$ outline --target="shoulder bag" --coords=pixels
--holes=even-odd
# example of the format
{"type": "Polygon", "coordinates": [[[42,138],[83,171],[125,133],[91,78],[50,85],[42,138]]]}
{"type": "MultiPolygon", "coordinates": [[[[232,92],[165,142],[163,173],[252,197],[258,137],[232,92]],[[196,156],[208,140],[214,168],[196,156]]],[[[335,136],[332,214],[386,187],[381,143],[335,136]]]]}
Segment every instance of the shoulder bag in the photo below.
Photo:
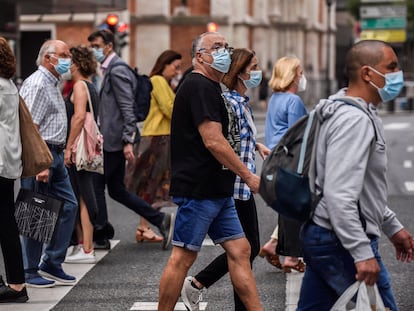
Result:
{"type": "Polygon", "coordinates": [[[53,157],[47,145],[41,136],[23,99],[20,95],[19,98],[19,114],[20,132],[22,148],[22,156],[21,156],[23,168],[21,177],[25,178],[33,176],[50,167],[53,163],[53,157]]]}
{"type": "Polygon", "coordinates": [[[86,89],[90,111],[86,112],[86,116],[83,128],[71,147],[72,153],[72,160],[76,165],[76,170],[83,170],[103,174],[104,165],[103,164],[103,137],[99,130],[94,118],[94,111],[87,83],[83,81],[86,89]]]}

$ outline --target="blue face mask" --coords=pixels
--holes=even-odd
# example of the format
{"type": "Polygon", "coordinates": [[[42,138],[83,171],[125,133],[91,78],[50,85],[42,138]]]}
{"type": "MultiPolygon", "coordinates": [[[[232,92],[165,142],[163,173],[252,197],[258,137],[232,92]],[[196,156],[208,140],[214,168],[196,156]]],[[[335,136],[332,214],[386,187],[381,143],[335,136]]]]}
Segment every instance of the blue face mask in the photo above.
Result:
{"type": "Polygon", "coordinates": [[[59,75],[62,75],[70,70],[71,63],[71,59],[69,58],[57,58],[58,60],[58,64],[54,65],[54,67],[56,71],[59,75]]]}
{"type": "Polygon", "coordinates": [[[231,59],[230,54],[228,50],[224,48],[221,48],[216,51],[215,51],[210,54],[213,58],[213,62],[209,65],[216,70],[223,73],[227,73],[229,69],[231,63],[231,59]]]}
{"type": "Polygon", "coordinates": [[[260,70],[253,70],[251,71],[250,72],[250,79],[246,80],[243,80],[243,82],[247,89],[248,88],[254,88],[260,85],[262,78],[262,71],[260,70]]]}
{"type": "Polygon", "coordinates": [[[93,52],[95,57],[97,61],[101,63],[104,60],[105,56],[103,52],[103,49],[102,48],[96,49],[98,48],[93,48],[93,52]]]}
{"type": "Polygon", "coordinates": [[[377,89],[381,99],[384,102],[390,101],[394,99],[398,96],[402,89],[404,85],[404,80],[403,73],[400,69],[400,71],[383,74],[371,67],[370,68],[371,70],[385,78],[385,83],[384,87],[380,88],[371,81],[370,80],[370,84],[372,85],[377,89]]]}

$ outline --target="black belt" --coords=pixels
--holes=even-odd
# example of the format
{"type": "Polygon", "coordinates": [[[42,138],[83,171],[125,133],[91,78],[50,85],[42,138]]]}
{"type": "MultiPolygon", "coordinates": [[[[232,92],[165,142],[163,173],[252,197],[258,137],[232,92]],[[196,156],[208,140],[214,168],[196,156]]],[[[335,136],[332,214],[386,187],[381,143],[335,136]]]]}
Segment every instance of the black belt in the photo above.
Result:
{"type": "Polygon", "coordinates": [[[53,144],[47,143],[47,145],[51,151],[52,150],[58,152],[63,152],[61,151],[65,150],[66,146],[65,144],[53,144]]]}

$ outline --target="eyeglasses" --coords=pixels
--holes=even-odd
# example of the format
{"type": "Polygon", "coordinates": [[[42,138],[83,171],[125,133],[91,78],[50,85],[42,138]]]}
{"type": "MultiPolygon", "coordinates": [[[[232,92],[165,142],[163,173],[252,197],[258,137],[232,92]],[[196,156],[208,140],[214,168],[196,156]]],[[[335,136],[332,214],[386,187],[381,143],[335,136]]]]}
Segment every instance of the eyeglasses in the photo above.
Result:
{"type": "Polygon", "coordinates": [[[54,57],[57,58],[59,58],[72,59],[71,55],[63,54],[58,54],[57,56],[59,57],[56,57],[52,55],[56,55],[56,52],[49,52],[48,54],[53,56],[54,57]]]}
{"type": "Polygon", "coordinates": [[[209,49],[205,48],[200,48],[198,51],[200,52],[209,50],[219,52],[219,51],[224,49],[225,50],[231,55],[233,54],[234,50],[234,48],[233,47],[223,46],[225,47],[218,45],[214,45],[213,47],[209,49]]]}

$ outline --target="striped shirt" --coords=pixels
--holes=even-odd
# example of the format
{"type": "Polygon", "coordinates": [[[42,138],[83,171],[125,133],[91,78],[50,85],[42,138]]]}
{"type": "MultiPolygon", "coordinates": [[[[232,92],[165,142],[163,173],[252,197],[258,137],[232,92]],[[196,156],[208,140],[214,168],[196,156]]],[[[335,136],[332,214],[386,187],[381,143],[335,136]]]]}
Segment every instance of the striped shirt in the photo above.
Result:
{"type": "Polygon", "coordinates": [[[24,82],[20,90],[20,93],[29,109],[31,113],[34,123],[38,125],[40,133],[43,138],[47,143],[56,145],[65,144],[67,133],[67,120],[65,104],[60,90],[58,84],[58,79],[49,71],[44,66],[39,66],[37,71],[30,75],[24,82]]]}
{"type": "MultiPolygon", "coordinates": [[[[255,136],[256,128],[252,122],[248,120],[253,120],[252,110],[248,100],[250,99],[246,96],[244,97],[235,91],[230,91],[226,90],[223,94],[231,105],[234,113],[237,118],[240,132],[240,159],[252,173],[256,173],[255,156],[256,143],[255,136]]],[[[234,188],[234,198],[245,201],[249,199],[251,195],[250,187],[238,176],[236,177],[234,188]]]]}

